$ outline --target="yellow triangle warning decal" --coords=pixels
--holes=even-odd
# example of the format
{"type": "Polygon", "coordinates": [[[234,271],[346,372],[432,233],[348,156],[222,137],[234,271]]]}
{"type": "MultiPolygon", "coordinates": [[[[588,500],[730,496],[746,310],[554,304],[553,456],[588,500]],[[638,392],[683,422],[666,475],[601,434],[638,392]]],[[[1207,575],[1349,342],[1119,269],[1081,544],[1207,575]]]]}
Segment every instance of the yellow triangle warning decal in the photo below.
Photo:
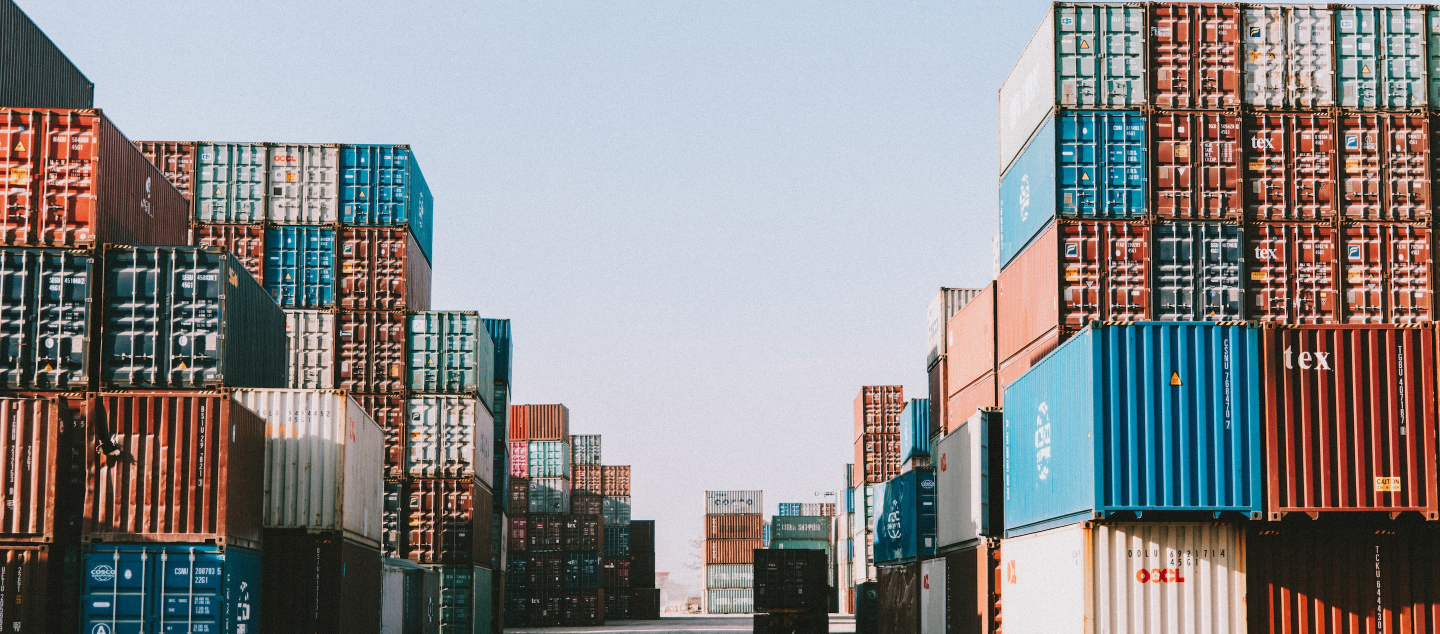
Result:
{"type": "Polygon", "coordinates": [[[26,151],[26,147],[24,146],[23,141],[18,141],[13,151],[22,152],[26,151]]]}
{"type": "Polygon", "coordinates": [[[1177,372],[1172,372],[1172,375],[1170,379],[1170,386],[1181,386],[1182,384],[1181,380],[1177,372]]]}
{"type": "Polygon", "coordinates": [[[1089,173],[1083,172],[1081,174],[1081,179],[1082,181],[1086,181],[1090,180],[1088,174],[1089,173]]]}
{"type": "Polygon", "coordinates": [[[52,365],[47,363],[47,364],[44,369],[44,371],[48,372],[53,371],[53,367],[52,365]]]}
{"type": "Polygon", "coordinates": [[[1363,74],[1367,74],[1367,75],[1371,73],[1371,69],[1368,65],[1362,67],[1361,72],[1363,74]]]}
{"type": "Polygon", "coordinates": [[[186,370],[187,368],[186,364],[182,361],[177,368],[179,370],[186,370]]]}
{"type": "Polygon", "coordinates": [[[1080,47],[1078,47],[1082,49],[1086,49],[1090,48],[1088,42],[1089,41],[1083,40],[1080,41],[1080,47]]]}
{"type": "Polygon", "coordinates": [[[292,279],[292,275],[288,273],[285,274],[285,279],[286,281],[290,281],[292,279]]]}

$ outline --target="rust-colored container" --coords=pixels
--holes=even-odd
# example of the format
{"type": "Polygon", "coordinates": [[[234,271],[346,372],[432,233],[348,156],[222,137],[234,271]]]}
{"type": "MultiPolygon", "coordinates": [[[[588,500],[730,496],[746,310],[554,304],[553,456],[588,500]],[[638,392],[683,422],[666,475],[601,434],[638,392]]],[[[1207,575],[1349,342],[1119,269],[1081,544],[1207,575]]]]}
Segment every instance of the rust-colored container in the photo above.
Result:
{"type": "MultiPolygon", "coordinates": [[[[1153,142],[1152,210],[1161,219],[1240,221],[1244,217],[1241,184],[1241,145],[1240,116],[1235,112],[1188,112],[1157,112],[1151,115],[1153,142]]],[[[1174,9],[1183,5],[1156,5],[1174,9]]]]}
{"type": "Polygon", "coordinates": [[[337,319],[339,361],[336,384],[339,389],[360,393],[383,394],[387,393],[400,394],[405,390],[406,338],[406,318],[403,312],[376,311],[356,312],[341,311],[337,319]]]}
{"type": "Polygon", "coordinates": [[[399,396],[389,395],[352,395],[358,403],[382,429],[385,437],[384,455],[385,459],[385,477],[392,480],[401,479],[406,475],[404,463],[407,452],[408,437],[405,399],[399,396]]]}
{"type": "Polygon", "coordinates": [[[1436,439],[1437,435],[1435,333],[1433,327],[1348,326],[1266,327],[1262,336],[1267,454],[1265,464],[1269,514],[1272,521],[1289,512],[1368,511],[1418,511],[1431,520],[1440,519],[1437,503],[1436,439]]]}
{"type": "Polygon", "coordinates": [[[507,497],[507,508],[510,513],[517,515],[525,514],[528,510],[528,499],[529,482],[528,478],[508,478],[507,481],[508,492],[507,497]]]}
{"type": "Polygon", "coordinates": [[[260,547],[264,490],[264,420],[233,400],[227,392],[124,392],[91,394],[88,404],[87,455],[83,539],[89,542],[209,543],[219,546],[260,547]]]}
{"type": "Polygon", "coordinates": [[[962,424],[980,408],[993,408],[998,406],[997,383],[996,374],[992,372],[983,376],[967,388],[950,396],[946,403],[947,415],[951,428],[947,433],[962,424]]]}
{"type": "Polygon", "coordinates": [[[602,467],[602,494],[606,496],[631,496],[630,477],[631,467],[627,465],[619,466],[606,465],[602,467]]]}
{"type": "Polygon", "coordinates": [[[1143,225],[1115,222],[1064,222],[1056,225],[1059,235],[1059,250],[1056,254],[1056,271],[1060,276],[1060,327],[1077,331],[1093,321],[1137,321],[1147,319],[1152,288],[1149,263],[1149,228],[1143,225]]]}
{"type": "Polygon", "coordinates": [[[529,431],[528,415],[530,410],[528,405],[511,405],[509,411],[507,435],[507,440],[511,442],[524,442],[530,440],[528,435],[529,431]]]}
{"type": "Polygon", "coordinates": [[[514,405],[511,409],[511,441],[568,441],[570,436],[568,414],[568,408],[561,404],[545,404],[543,405],[514,405]],[[521,437],[517,437],[517,428],[521,429],[518,433],[521,437]]]}
{"type": "Polygon", "coordinates": [[[901,461],[900,434],[865,434],[855,441],[855,456],[856,482],[870,484],[886,482],[900,473],[901,461]]]}
{"type": "Polygon", "coordinates": [[[1428,322],[1433,319],[1434,309],[1432,246],[1433,232],[1426,224],[1366,223],[1346,224],[1340,231],[1344,322],[1360,324],[1398,324],[1428,322]]]}
{"type": "Polygon", "coordinates": [[[753,564],[753,550],[765,548],[761,539],[708,539],[704,542],[705,550],[705,564],[753,564]]]}
{"type": "Polygon", "coordinates": [[[149,161],[156,166],[170,183],[188,200],[194,200],[195,176],[195,142],[137,142],[133,143],[149,161]]]}
{"type": "Polygon", "coordinates": [[[1164,2],[1151,4],[1148,11],[1150,56],[1149,61],[1150,104],[1161,109],[1213,109],[1236,108],[1241,104],[1241,64],[1240,9],[1237,4],[1164,2]]]}
{"type": "MultiPolygon", "coordinates": [[[[598,465],[572,465],[571,469],[572,475],[572,491],[577,492],[585,492],[599,495],[603,495],[602,480],[602,468],[598,465]]],[[[572,507],[574,502],[572,497],[572,507]]]]}
{"type": "Polygon", "coordinates": [[[603,552],[604,523],[602,514],[571,514],[563,516],[561,531],[561,541],[562,549],[567,552],[603,552]]]}
{"type": "Polygon", "coordinates": [[[527,550],[528,534],[528,517],[524,515],[508,517],[508,524],[506,533],[507,547],[509,551],[522,553],[527,550]]]}
{"type": "Polygon", "coordinates": [[[1264,634],[1435,634],[1440,631],[1440,526],[1424,522],[1334,522],[1301,520],[1276,523],[1251,522],[1247,528],[1246,551],[1247,618],[1249,631],[1264,634]]]}
{"type": "Polygon", "coordinates": [[[563,547],[563,532],[565,516],[560,514],[531,514],[527,532],[527,550],[532,553],[561,551],[563,547]]]}
{"type": "Polygon", "coordinates": [[[79,545],[72,542],[64,544],[26,544],[0,545],[0,632],[20,634],[47,634],[53,632],[74,632],[79,630],[78,611],[80,604],[81,571],[79,545]]]}
{"type": "Polygon", "coordinates": [[[603,584],[606,589],[628,589],[631,581],[631,560],[627,558],[604,558],[602,562],[603,576],[603,584]]]}
{"type": "Polygon", "coordinates": [[[338,268],[338,306],[346,310],[428,310],[430,305],[431,268],[414,237],[407,228],[344,227],[340,233],[338,268]]]}
{"type": "Polygon", "coordinates": [[[492,546],[492,515],[493,503],[491,493],[482,483],[472,479],[412,479],[407,486],[409,513],[408,547],[407,552],[410,559],[423,564],[462,564],[489,565],[492,546]]]}
{"type": "Polygon", "coordinates": [[[987,375],[993,375],[997,365],[996,346],[996,284],[993,280],[977,295],[949,320],[946,328],[947,346],[948,351],[946,360],[948,392],[945,397],[967,390],[987,375]]]}
{"type": "Polygon", "coordinates": [[[857,438],[864,434],[872,434],[879,433],[900,434],[900,414],[904,408],[905,404],[902,386],[863,386],[853,402],[854,414],[854,433],[857,438]]]}
{"type": "Polygon", "coordinates": [[[5,493],[0,509],[0,542],[45,543],[72,540],[79,535],[85,459],[83,400],[56,397],[0,398],[0,488],[5,493]]]}
{"type": "Polygon", "coordinates": [[[1059,247],[1059,232],[1053,225],[1044,231],[1001,272],[996,282],[996,342],[997,359],[1001,364],[1054,329],[1060,321],[1058,297],[1060,292],[1059,281],[1061,277],[1056,259],[1059,247]]]}
{"type": "Polygon", "coordinates": [[[260,284],[264,285],[263,266],[265,259],[265,227],[259,224],[241,225],[197,224],[190,228],[192,246],[218,246],[233,254],[260,284]]]}
{"type": "Polygon", "coordinates": [[[1003,407],[1005,389],[1022,376],[1033,366],[1043,359],[1066,339],[1070,335],[1058,328],[1054,328],[1019,352],[1002,362],[996,374],[997,382],[997,407],[1003,407]]]}
{"type": "Polygon", "coordinates": [[[1249,226],[1245,232],[1248,278],[1245,282],[1248,307],[1244,310],[1248,318],[1256,321],[1289,324],[1324,324],[1340,322],[1338,259],[1336,255],[1336,231],[1333,227],[1312,223],[1262,223],[1249,226]]]}
{"type": "Polygon", "coordinates": [[[1341,114],[1339,153],[1341,218],[1345,220],[1366,221],[1428,222],[1432,216],[1429,118],[1423,114],[1407,113],[1348,113],[1341,114]]]}
{"type": "Polygon", "coordinates": [[[705,523],[705,536],[706,540],[725,539],[735,539],[758,540],[763,539],[763,516],[758,514],[707,514],[704,519],[705,523]]]}
{"type": "Polygon", "coordinates": [[[1245,116],[1245,142],[1246,218],[1253,221],[1292,221],[1309,222],[1332,221],[1336,215],[1337,181],[1339,177],[1335,138],[1336,131],[1335,118],[1329,111],[1297,113],[1250,113],[1245,116]]]}
{"type": "Polygon", "coordinates": [[[944,587],[946,631],[956,633],[993,634],[1001,631],[999,626],[1001,614],[1000,545],[999,541],[982,540],[979,544],[945,555],[946,583],[944,587]]]}
{"type": "Polygon", "coordinates": [[[603,515],[603,497],[597,493],[572,493],[571,502],[571,512],[577,515],[603,515]]]}
{"type": "Polygon", "coordinates": [[[98,110],[0,108],[0,172],[9,175],[0,216],[0,243],[14,246],[91,247],[99,244],[180,245],[186,241],[190,215],[190,203],[142,153],[98,110]]]}

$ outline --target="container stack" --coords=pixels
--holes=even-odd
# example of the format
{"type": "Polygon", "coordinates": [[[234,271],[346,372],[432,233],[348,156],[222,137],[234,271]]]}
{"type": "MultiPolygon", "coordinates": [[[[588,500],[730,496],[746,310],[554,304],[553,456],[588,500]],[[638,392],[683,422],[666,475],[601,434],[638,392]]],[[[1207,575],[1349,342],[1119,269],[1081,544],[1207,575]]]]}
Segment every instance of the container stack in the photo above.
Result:
{"type": "Polygon", "coordinates": [[[866,386],[861,389],[854,402],[855,461],[853,475],[856,516],[851,528],[856,550],[853,574],[856,583],[875,580],[873,528],[875,517],[874,485],[883,483],[900,474],[901,464],[900,440],[903,414],[906,407],[901,386],[866,386]]]}
{"type": "Polygon", "coordinates": [[[505,575],[497,573],[506,569],[506,548],[509,540],[503,538],[508,528],[509,447],[507,443],[513,346],[510,319],[483,318],[482,323],[489,334],[494,347],[493,378],[493,397],[489,404],[492,417],[492,474],[491,489],[494,493],[493,497],[491,569],[497,572],[492,578],[493,613],[497,632],[503,629],[505,575]]]}
{"type": "Polygon", "coordinates": [[[656,580],[655,520],[632,520],[629,524],[630,565],[628,618],[640,620],[658,620],[660,616],[660,592],[656,580]]]}
{"type": "Polygon", "coordinates": [[[834,503],[781,503],[778,508],[779,512],[769,524],[772,537],[765,548],[781,550],[818,550],[823,552],[826,565],[824,577],[827,597],[824,603],[825,611],[839,612],[839,573],[837,539],[839,535],[834,503]]]}
{"type": "Polygon", "coordinates": [[[603,560],[606,619],[622,620],[631,618],[631,606],[632,568],[634,552],[631,512],[630,481],[630,466],[601,465],[601,499],[607,549],[603,560]]]}
{"type": "MultiPolygon", "coordinates": [[[[847,464],[844,473],[845,484],[843,513],[838,514],[838,527],[837,538],[843,544],[840,550],[839,582],[837,586],[840,595],[839,600],[842,613],[855,614],[855,596],[857,556],[856,532],[854,528],[856,521],[856,484],[854,480],[854,464],[847,464]]],[[[859,566],[864,566],[863,559],[858,559],[859,566]]],[[[860,547],[863,554],[863,542],[860,547]]]]}
{"type": "Polygon", "coordinates": [[[754,612],[754,552],[763,548],[763,492],[751,490],[706,491],[706,502],[704,556],[706,587],[705,612],[711,614],[748,614],[754,612]]]}
{"type": "Polygon", "coordinates": [[[945,408],[945,400],[950,390],[949,381],[950,376],[948,356],[949,345],[947,326],[952,317],[979,294],[982,289],[941,288],[927,307],[927,370],[929,389],[928,405],[931,409],[927,418],[932,427],[924,433],[927,438],[943,434],[947,427],[947,412],[945,408]]]}

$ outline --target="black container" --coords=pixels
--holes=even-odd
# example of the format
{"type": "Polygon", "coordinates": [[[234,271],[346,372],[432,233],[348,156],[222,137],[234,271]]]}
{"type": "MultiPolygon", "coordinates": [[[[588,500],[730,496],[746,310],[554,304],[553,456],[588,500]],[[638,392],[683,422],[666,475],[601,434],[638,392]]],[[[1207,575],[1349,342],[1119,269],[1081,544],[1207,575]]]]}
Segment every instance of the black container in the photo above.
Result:
{"type": "Polygon", "coordinates": [[[0,0],[0,107],[69,108],[82,109],[93,108],[94,86],[64,54],[12,0],[0,0]]]}
{"type": "Polygon", "coordinates": [[[603,580],[600,554],[593,552],[565,552],[562,558],[562,586],[567,590],[594,589],[602,587],[603,580]]]}
{"type": "Polygon", "coordinates": [[[0,632],[20,634],[58,632],[73,632],[79,630],[78,613],[81,582],[80,547],[78,540],[68,540],[64,542],[0,545],[0,632]]]}
{"type": "Polygon", "coordinates": [[[510,553],[507,558],[505,573],[504,577],[508,588],[513,591],[522,591],[529,588],[528,568],[529,558],[525,553],[510,553]]]}
{"type": "Polygon", "coordinates": [[[800,610],[827,613],[829,604],[828,563],[825,551],[813,549],[756,549],[754,553],[754,608],[756,612],[769,612],[779,610],[800,610]]]}
{"type": "Polygon", "coordinates": [[[597,626],[605,624],[606,612],[606,591],[597,589],[591,590],[571,591],[563,595],[560,602],[560,624],[566,626],[597,626]]]}
{"type": "Polygon", "coordinates": [[[632,588],[655,588],[655,552],[632,552],[631,561],[630,579],[632,588]]]}
{"type": "Polygon", "coordinates": [[[631,605],[630,601],[631,595],[629,591],[617,589],[607,589],[607,599],[604,606],[606,620],[627,620],[632,618],[631,605]]]}
{"type": "Polygon", "coordinates": [[[828,614],[821,612],[806,612],[755,613],[753,629],[754,634],[828,634],[829,619],[828,614]]]}
{"type": "Polygon", "coordinates": [[[660,620],[660,590],[655,588],[632,588],[630,592],[630,618],[634,620],[660,620]]]}
{"type": "Polygon", "coordinates": [[[387,480],[384,485],[384,495],[382,505],[382,552],[383,556],[406,559],[407,543],[405,531],[409,524],[408,518],[409,504],[404,502],[405,494],[405,481],[401,480],[387,480]]]}
{"type": "Polygon", "coordinates": [[[630,532],[630,547],[632,553],[645,552],[653,553],[655,549],[655,520],[633,520],[629,522],[630,532]]]}
{"type": "Polygon", "coordinates": [[[0,285],[4,290],[4,301],[0,308],[0,387],[19,390],[84,391],[91,389],[92,350],[91,341],[94,266],[94,258],[86,252],[56,249],[0,248],[0,285]]]}
{"type": "Polygon", "coordinates": [[[563,550],[568,551],[594,553],[603,553],[604,525],[602,515],[585,515],[573,514],[561,516],[561,543],[563,550]]]}
{"type": "Polygon", "coordinates": [[[344,539],[338,532],[310,533],[303,529],[266,529],[263,534],[262,571],[262,588],[272,589],[263,593],[261,613],[263,631],[275,634],[362,634],[379,632],[381,596],[381,556],[379,550],[344,539]]]}
{"type": "Polygon", "coordinates": [[[919,634],[921,625],[919,600],[920,596],[919,577],[919,562],[892,566],[881,566],[877,568],[879,599],[878,614],[880,632],[887,634],[919,634]]]}
{"type": "Polygon", "coordinates": [[[557,552],[535,553],[527,555],[528,563],[526,569],[526,589],[532,591],[560,591],[563,587],[563,553],[557,552]]]}
{"type": "Polygon", "coordinates": [[[879,584],[875,582],[865,582],[855,586],[855,612],[856,634],[880,634],[880,601],[879,584]]]}

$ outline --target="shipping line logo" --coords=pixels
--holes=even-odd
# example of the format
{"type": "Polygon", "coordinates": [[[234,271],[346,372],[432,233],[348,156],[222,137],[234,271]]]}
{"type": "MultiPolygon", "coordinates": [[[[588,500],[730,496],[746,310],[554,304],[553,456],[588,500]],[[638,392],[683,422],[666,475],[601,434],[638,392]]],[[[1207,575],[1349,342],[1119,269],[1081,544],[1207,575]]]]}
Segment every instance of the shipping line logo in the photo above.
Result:
{"type": "Polygon", "coordinates": [[[1051,443],[1051,427],[1048,403],[1043,402],[1039,405],[1034,435],[1036,470],[1037,479],[1044,481],[1048,478],[1050,461],[1052,456],[1051,443]]]}
{"type": "Polygon", "coordinates": [[[1297,356],[1293,352],[1292,347],[1287,346],[1283,353],[1283,361],[1285,369],[1293,371],[1297,362],[1301,370],[1327,371],[1331,370],[1329,359],[1332,353],[1326,352],[1300,352],[1297,356]]]}
{"type": "Polygon", "coordinates": [[[897,540],[901,538],[900,502],[897,498],[890,502],[890,508],[885,517],[885,532],[888,537],[893,540],[897,540]]]}

